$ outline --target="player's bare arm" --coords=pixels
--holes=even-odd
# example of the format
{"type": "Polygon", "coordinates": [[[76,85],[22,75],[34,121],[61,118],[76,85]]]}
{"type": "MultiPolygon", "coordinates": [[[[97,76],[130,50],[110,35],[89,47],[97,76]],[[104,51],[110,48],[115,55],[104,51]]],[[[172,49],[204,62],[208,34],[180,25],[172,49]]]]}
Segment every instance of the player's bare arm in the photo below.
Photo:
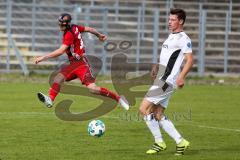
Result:
{"type": "Polygon", "coordinates": [[[46,60],[50,58],[54,58],[59,56],[65,53],[68,47],[69,46],[62,44],[64,45],[59,46],[61,47],[52,52],[46,55],[45,55],[38,57],[34,60],[35,62],[35,64],[37,64],[42,61],[46,60]]]}
{"type": "Polygon", "coordinates": [[[187,53],[186,52],[185,57],[186,62],[181,72],[178,77],[177,81],[176,81],[178,88],[182,88],[184,85],[185,78],[188,73],[193,65],[193,57],[192,53],[187,53]]]}
{"type": "Polygon", "coordinates": [[[99,38],[100,41],[105,41],[107,38],[107,36],[98,32],[96,29],[90,27],[86,27],[85,25],[85,30],[83,31],[88,32],[89,32],[95,35],[99,38]]]}
{"type": "Polygon", "coordinates": [[[154,79],[156,79],[156,77],[158,73],[159,68],[159,64],[153,64],[151,72],[151,77],[154,79]]]}

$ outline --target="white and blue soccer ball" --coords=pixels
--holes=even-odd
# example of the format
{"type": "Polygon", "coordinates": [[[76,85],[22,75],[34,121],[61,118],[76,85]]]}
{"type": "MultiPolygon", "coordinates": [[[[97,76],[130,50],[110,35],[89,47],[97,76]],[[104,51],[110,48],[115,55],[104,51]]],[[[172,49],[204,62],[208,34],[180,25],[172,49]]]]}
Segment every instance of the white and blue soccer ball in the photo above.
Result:
{"type": "Polygon", "coordinates": [[[105,130],[105,124],[100,120],[93,120],[89,123],[88,128],[88,133],[92,136],[100,137],[104,134],[105,130]]]}

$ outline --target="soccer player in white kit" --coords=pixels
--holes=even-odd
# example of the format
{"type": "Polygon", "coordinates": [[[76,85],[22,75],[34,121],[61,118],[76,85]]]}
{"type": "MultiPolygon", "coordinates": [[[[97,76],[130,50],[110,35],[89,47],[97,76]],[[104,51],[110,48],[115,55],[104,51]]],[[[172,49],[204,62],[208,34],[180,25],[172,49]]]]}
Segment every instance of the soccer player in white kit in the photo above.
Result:
{"type": "Polygon", "coordinates": [[[185,77],[193,65],[193,61],[191,40],[186,34],[183,30],[183,26],[186,18],[186,14],[184,10],[180,9],[171,9],[168,22],[170,33],[168,37],[163,44],[160,55],[159,64],[153,66],[151,73],[151,76],[155,79],[154,83],[150,88],[148,92],[142,102],[139,109],[141,114],[143,115],[145,121],[155,140],[155,142],[151,148],[145,153],[149,154],[153,154],[157,153],[166,149],[166,145],[162,137],[160,129],[161,128],[172,138],[176,141],[176,151],[175,155],[183,155],[185,150],[189,147],[190,143],[185,139],[181,135],[176,129],[170,119],[164,114],[164,110],[167,108],[169,100],[171,96],[175,89],[180,88],[184,86],[185,77]],[[181,65],[185,59],[185,64],[181,70],[181,65]],[[163,73],[161,75],[160,70],[163,69],[163,73]]]}

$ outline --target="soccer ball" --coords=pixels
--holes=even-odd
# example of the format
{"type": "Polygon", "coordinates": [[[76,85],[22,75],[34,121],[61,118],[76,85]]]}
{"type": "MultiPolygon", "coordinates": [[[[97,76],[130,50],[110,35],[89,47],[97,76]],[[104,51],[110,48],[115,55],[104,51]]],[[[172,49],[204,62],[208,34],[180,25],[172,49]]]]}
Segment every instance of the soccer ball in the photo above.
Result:
{"type": "Polygon", "coordinates": [[[104,134],[105,130],[105,124],[100,120],[93,120],[89,123],[88,128],[88,133],[92,136],[100,137],[104,134]]]}

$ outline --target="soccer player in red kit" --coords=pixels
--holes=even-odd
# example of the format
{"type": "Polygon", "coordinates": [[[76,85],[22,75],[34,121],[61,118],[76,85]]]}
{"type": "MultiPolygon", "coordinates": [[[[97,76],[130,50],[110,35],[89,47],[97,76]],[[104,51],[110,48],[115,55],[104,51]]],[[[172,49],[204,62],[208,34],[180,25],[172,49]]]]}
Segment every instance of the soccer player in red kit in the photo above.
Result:
{"type": "Polygon", "coordinates": [[[92,75],[90,67],[87,58],[83,55],[85,54],[85,50],[81,34],[83,32],[89,32],[93,34],[98,37],[100,41],[104,41],[108,38],[103,34],[99,33],[96,29],[90,27],[71,24],[71,15],[67,13],[63,13],[58,18],[60,30],[64,33],[63,36],[63,40],[62,44],[59,48],[54,51],[50,53],[36,58],[35,61],[36,64],[50,58],[54,58],[66,53],[70,62],[70,64],[62,68],[58,74],[56,75],[49,91],[49,96],[45,95],[40,92],[37,94],[40,101],[44,103],[49,108],[53,106],[53,102],[55,98],[58,94],[60,90],[61,84],[65,81],[70,81],[74,79],[79,78],[84,85],[88,88],[91,93],[97,94],[111,98],[119,102],[122,107],[127,110],[129,109],[129,105],[127,101],[122,97],[117,94],[112,92],[105,88],[97,86],[95,83],[95,79],[92,75]]]}

